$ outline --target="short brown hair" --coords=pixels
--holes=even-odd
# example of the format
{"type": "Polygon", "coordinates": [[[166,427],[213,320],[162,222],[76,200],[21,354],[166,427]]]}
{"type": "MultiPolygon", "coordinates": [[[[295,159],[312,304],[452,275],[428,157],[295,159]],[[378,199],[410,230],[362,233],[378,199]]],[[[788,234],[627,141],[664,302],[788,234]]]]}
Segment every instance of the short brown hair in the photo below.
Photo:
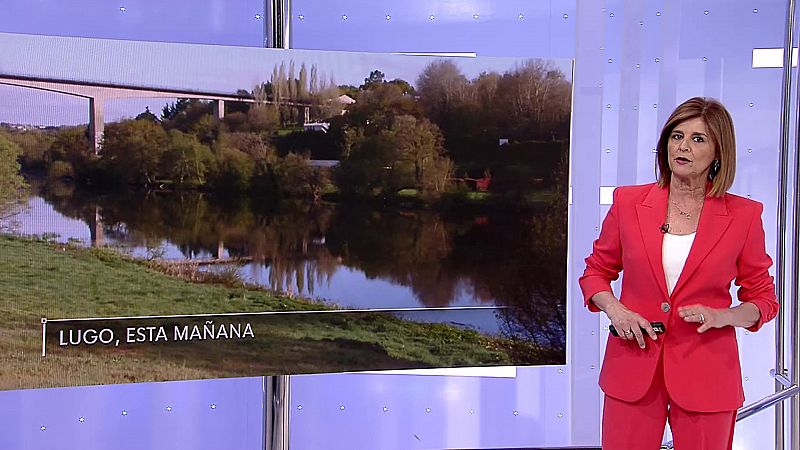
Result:
{"type": "Polygon", "coordinates": [[[720,197],[726,193],[733,183],[735,177],[736,161],[735,133],[732,119],[726,108],[716,99],[702,97],[694,97],[680,104],[672,113],[661,131],[657,146],[656,163],[659,187],[668,186],[671,180],[671,171],[669,165],[668,142],[673,130],[682,122],[698,117],[703,120],[708,131],[716,153],[715,158],[720,161],[719,171],[713,176],[709,196],[720,197]]]}

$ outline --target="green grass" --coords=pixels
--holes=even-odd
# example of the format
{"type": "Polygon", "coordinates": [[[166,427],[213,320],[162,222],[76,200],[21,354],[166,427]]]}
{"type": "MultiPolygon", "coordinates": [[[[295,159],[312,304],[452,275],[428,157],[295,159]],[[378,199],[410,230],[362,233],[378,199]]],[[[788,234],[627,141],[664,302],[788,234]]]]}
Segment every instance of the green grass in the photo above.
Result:
{"type": "Polygon", "coordinates": [[[485,201],[491,198],[491,194],[487,192],[469,192],[465,194],[465,198],[468,200],[472,201],[481,202],[485,201]]]}
{"type": "Polygon", "coordinates": [[[443,325],[404,321],[387,314],[363,313],[268,315],[245,319],[251,322],[257,339],[175,342],[114,347],[70,349],[61,348],[52,340],[48,341],[49,355],[42,359],[40,319],[197,314],[233,312],[300,311],[332,309],[323,305],[245,286],[231,287],[215,284],[193,283],[159,272],[152,263],[132,260],[106,249],[87,249],[75,246],[0,235],[0,290],[4,298],[0,305],[0,389],[8,389],[237,376],[402,368],[553,363],[559,356],[536,351],[526,343],[485,337],[476,332],[443,325]]]}
{"type": "Polygon", "coordinates": [[[285,136],[290,134],[294,132],[300,132],[304,131],[304,127],[302,126],[296,126],[292,127],[284,127],[277,130],[276,133],[279,136],[285,136]]]}
{"type": "Polygon", "coordinates": [[[406,189],[402,189],[397,192],[397,196],[403,198],[416,198],[419,196],[419,192],[417,189],[409,188],[404,188],[406,189]]]}

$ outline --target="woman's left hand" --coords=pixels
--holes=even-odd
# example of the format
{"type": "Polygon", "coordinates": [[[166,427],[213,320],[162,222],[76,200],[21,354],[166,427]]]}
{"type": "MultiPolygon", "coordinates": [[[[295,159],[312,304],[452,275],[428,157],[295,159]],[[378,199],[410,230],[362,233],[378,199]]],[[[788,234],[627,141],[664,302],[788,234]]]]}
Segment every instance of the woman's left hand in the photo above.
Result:
{"type": "Polygon", "coordinates": [[[697,328],[698,333],[703,333],[708,330],[714,328],[721,328],[730,325],[727,315],[728,309],[717,309],[698,304],[678,308],[679,316],[686,322],[693,323],[698,323],[701,325],[697,328]]]}

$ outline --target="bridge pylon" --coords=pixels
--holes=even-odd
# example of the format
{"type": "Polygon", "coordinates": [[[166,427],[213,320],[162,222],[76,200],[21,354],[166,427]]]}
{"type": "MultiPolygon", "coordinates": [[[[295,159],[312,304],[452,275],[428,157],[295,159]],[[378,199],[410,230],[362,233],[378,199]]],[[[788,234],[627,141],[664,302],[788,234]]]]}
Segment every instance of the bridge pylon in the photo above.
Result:
{"type": "Polygon", "coordinates": [[[89,136],[91,141],[90,144],[96,156],[99,152],[102,142],[104,130],[104,112],[103,114],[104,99],[96,97],[89,97],[89,136]]]}
{"type": "Polygon", "coordinates": [[[224,118],[225,114],[225,100],[219,99],[215,100],[214,101],[214,112],[215,116],[218,120],[222,120],[224,118]]]}

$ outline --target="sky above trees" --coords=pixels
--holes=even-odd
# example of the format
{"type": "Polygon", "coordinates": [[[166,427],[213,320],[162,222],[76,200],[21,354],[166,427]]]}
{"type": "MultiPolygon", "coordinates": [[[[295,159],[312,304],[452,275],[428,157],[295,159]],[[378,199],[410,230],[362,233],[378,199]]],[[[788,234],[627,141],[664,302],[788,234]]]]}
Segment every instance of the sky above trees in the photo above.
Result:
{"type": "MultiPolygon", "coordinates": [[[[338,52],[299,50],[285,50],[125,41],[95,40],[7,34],[0,34],[0,64],[7,74],[170,88],[233,93],[240,89],[250,90],[256,85],[270,80],[274,67],[283,63],[288,67],[293,61],[297,71],[303,63],[309,68],[316,65],[318,82],[334,80],[336,84],[359,86],[372,70],[379,69],[387,80],[400,79],[413,83],[425,67],[436,58],[373,53],[338,52]],[[93,64],[87,64],[86,55],[92,55],[93,64]],[[38,54],[38,58],[29,58],[29,54],[38,54]]],[[[25,123],[48,125],[72,125],[88,122],[88,108],[84,99],[53,93],[46,93],[8,86],[0,86],[0,122],[25,123]]],[[[454,59],[466,77],[473,78],[484,72],[504,72],[524,63],[527,58],[478,57],[454,59]]],[[[158,112],[168,99],[109,100],[106,110],[106,121],[112,121],[124,117],[133,117],[147,107],[158,112]]],[[[549,60],[571,81],[571,60],[549,60]]]]}

